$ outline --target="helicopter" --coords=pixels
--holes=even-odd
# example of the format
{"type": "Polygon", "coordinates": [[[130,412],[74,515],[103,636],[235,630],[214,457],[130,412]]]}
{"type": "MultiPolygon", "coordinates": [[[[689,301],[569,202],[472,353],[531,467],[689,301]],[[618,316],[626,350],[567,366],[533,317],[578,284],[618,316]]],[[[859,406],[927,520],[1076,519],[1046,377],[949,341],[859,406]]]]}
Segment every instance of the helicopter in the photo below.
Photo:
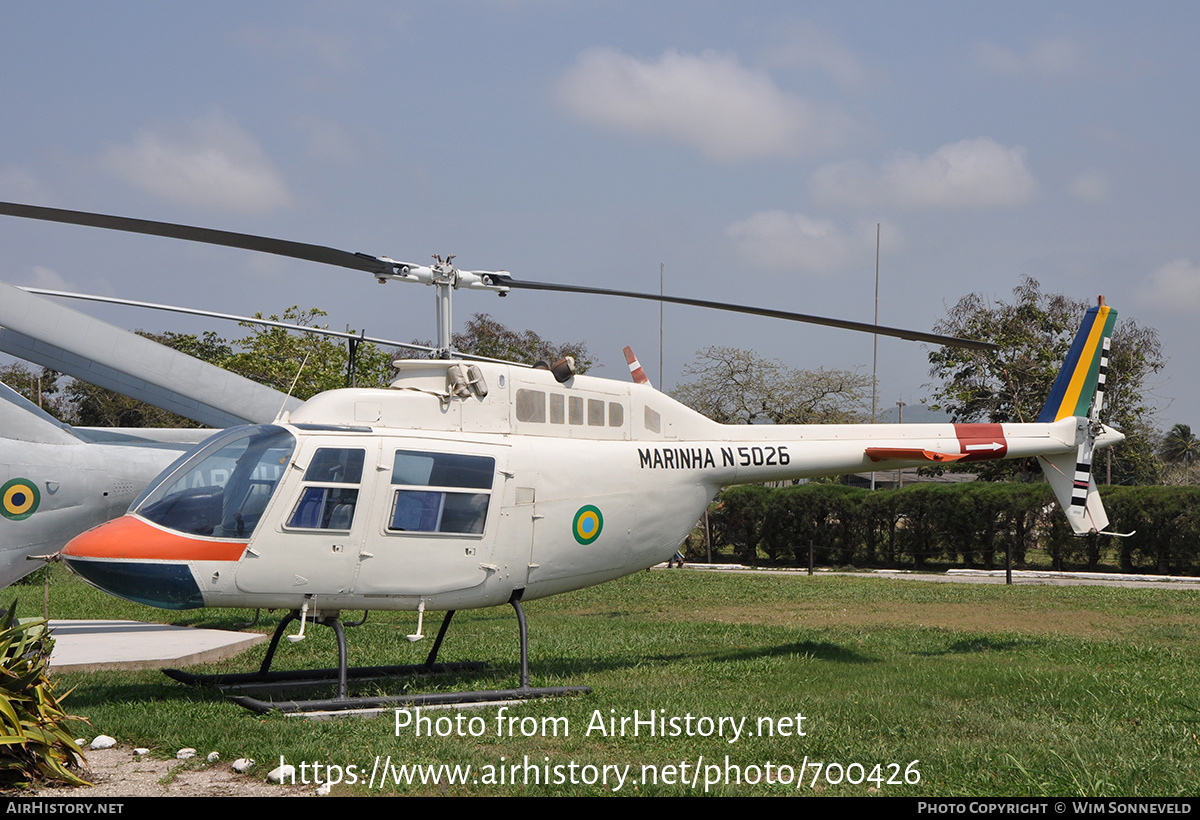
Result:
{"type": "MultiPolygon", "coordinates": [[[[221,678],[169,672],[183,682],[236,684],[283,680],[268,669],[287,626],[320,623],[335,629],[339,667],[297,675],[302,683],[337,679],[335,698],[271,703],[240,695],[236,700],[251,709],[297,711],[532,698],[586,691],[587,687],[530,687],[527,626],[522,602],[588,587],[651,567],[670,557],[715,495],[725,486],[931,464],[1038,457],[1075,533],[1101,532],[1108,523],[1090,468],[1094,451],[1122,441],[1123,435],[1100,422],[1108,347],[1117,312],[1102,302],[1089,310],[1038,421],[1016,424],[719,425],[638,379],[628,382],[577,374],[570,358],[531,367],[491,360],[477,361],[451,348],[451,295],[461,288],[502,293],[525,288],[659,300],[657,295],[520,280],[505,271],[461,271],[442,256],[425,266],[294,242],[123,217],[0,202],[1,214],[158,235],[280,254],[366,271],[380,281],[420,282],[435,287],[438,358],[395,361],[396,378],[386,389],[341,389],[322,393],[268,423],[230,428],[207,440],[151,482],[126,515],[75,537],[61,553],[66,564],[92,584],[121,597],[162,608],[243,607],[286,609],[259,672],[221,678]],[[348,697],[349,677],[437,670],[436,657],[456,610],[508,605],[517,614],[521,653],[520,684],[516,689],[362,698],[348,697]],[[446,612],[427,661],[414,667],[348,668],[341,612],[362,610],[417,611],[419,640],[425,612],[446,612]]],[[[665,301],[814,323],[985,350],[984,343],[915,331],[669,296],[665,301]]]]}

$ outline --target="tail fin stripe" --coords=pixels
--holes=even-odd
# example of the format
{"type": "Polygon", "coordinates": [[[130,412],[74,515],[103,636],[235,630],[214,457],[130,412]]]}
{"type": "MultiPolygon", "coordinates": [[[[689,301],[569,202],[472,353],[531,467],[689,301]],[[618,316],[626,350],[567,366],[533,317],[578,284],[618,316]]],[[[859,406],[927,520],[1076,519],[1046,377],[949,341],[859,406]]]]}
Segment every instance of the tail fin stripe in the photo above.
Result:
{"type": "Polygon", "coordinates": [[[1106,335],[1103,341],[1100,363],[1095,393],[1095,398],[1090,416],[1093,420],[1097,420],[1102,409],[1106,382],[1106,374],[1110,349],[1110,338],[1106,335]]]}
{"type": "Polygon", "coordinates": [[[1116,311],[1107,306],[1097,306],[1088,310],[1081,327],[1072,344],[1062,370],[1055,381],[1049,397],[1038,418],[1038,422],[1051,422],[1072,416],[1087,416],[1089,408],[1093,403],[1093,395],[1103,382],[1102,374],[1106,369],[1109,346],[1108,342],[1116,316],[1116,311]]]}
{"type": "Polygon", "coordinates": [[[1085,416],[1087,408],[1079,408],[1083,401],[1090,403],[1091,396],[1085,389],[1089,375],[1089,366],[1102,342],[1104,326],[1101,315],[1107,312],[1107,308],[1101,308],[1092,321],[1084,347],[1080,354],[1065,395],[1063,405],[1077,408],[1071,415],[1085,416]]]}

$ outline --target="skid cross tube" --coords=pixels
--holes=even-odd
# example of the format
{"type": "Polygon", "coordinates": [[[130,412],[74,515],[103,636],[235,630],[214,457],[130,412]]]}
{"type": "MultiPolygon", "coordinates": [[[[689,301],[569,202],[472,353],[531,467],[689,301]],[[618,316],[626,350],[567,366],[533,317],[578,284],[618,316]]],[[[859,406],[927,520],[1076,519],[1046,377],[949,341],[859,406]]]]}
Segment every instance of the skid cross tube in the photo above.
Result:
{"type": "Polygon", "coordinates": [[[448,610],[424,664],[365,667],[348,667],[345,635],[339,616],[329,616],[309,621],[334,628],[338,643],[338,668],[285,671],[269,671],[276,651],[287,626],[301,617],[299,611],[291,611],[277,626],[258,672],[217,675],[200,675],[172,669],[163,672],[174,679],[192,685],[214,685],[223,689],[244,691],[258,689],[282,691],[337,681],[337,695],[330,699],[275,701],[266,701],[247,695],[232,695],[231,700],[258,713],[277,711],[292,713],[343,711],[425,705],[447,705],[533,699],[591,692],[590,687],[530,687],[527,620],[520,602],[524,589],[515,591],[509,601],[517,615],[520,639],[520,686],[515,689],[436,693],[417,693],[394,696],[348,697],[348,681],[380,679],[457,671],[480,671],[488,666],[482,662],[437,663],[436,659],[455,611],[448,610]]]}

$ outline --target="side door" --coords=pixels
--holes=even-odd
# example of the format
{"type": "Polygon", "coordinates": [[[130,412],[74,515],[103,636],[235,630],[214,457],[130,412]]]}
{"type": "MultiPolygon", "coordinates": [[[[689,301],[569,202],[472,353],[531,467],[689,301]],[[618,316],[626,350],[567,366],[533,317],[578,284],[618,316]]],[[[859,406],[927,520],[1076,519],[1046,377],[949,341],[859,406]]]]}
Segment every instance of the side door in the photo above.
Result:
{"type": "Polygon", "coordinates": [[[347,594],[352,588],[360,546],[370,527],[370,483],[375,477],[379,446],[375,438],[315,437],[302,441],[271,510],[277,519],[272,527],[258,530],[238,567],[235,581],[240,590],[248,592],[295,592],[312,595],[347,594]]]}
{"type": "Polygon", "coordinates": [[[376,517],[370,542],[364,548],[354,592],[362,595],[399,596],[425,596],[479,587],[489,578],[499,504],[493,500],[493,488],[497,482],[498,461],[506,448],[464,445],[453,442],[411,439],[384,443],[374,500],[376,517]]]}

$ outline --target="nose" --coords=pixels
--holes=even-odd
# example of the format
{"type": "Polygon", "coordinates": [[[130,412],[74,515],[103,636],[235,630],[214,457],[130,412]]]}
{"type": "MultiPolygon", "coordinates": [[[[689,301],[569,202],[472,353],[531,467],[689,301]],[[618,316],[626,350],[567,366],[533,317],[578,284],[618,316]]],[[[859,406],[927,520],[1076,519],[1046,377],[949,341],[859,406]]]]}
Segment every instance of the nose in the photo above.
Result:
{"type": "Polygon", "coordinates": [[[134,516],[126,515],[85,532],[70,541],[60,554],[70,569],[101,590],[135,602],[166,609],[190,609],[204,606],[203,597],[191,567],[192,562],[198,560],[238,560],[246,547],[244,542],[235,543],[194,538],[162,529],[134,516]]]}

